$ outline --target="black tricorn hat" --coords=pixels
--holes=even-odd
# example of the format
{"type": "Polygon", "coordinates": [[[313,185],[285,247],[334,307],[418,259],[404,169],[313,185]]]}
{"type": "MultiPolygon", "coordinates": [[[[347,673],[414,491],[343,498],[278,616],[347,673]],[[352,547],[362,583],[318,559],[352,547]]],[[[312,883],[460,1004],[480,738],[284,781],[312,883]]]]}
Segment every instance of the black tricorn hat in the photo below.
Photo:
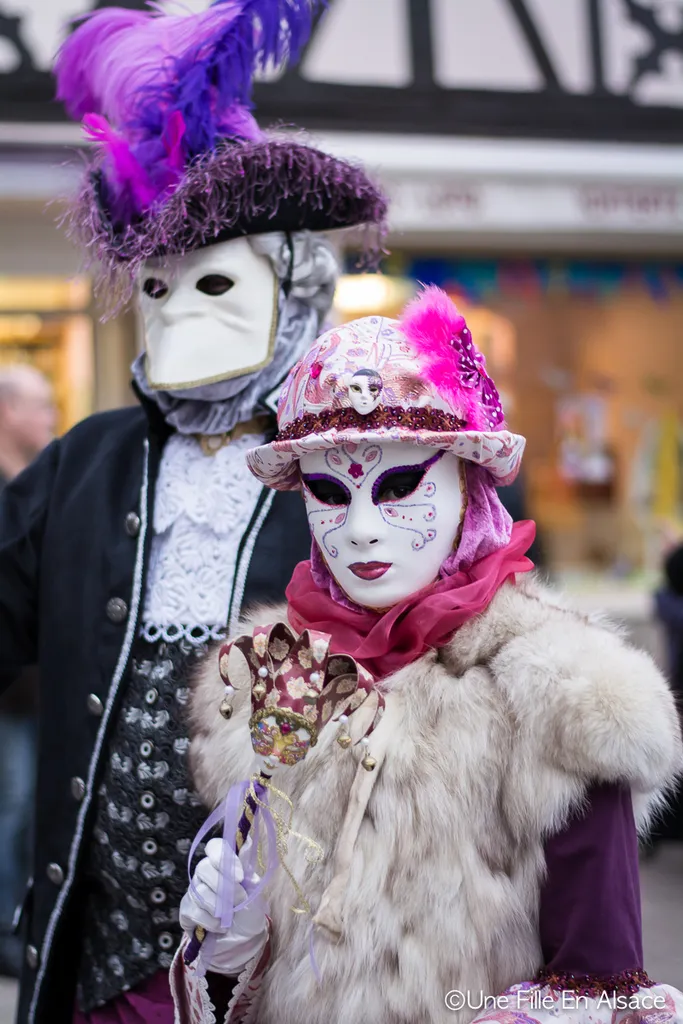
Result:
{"type": "Polygon", "coordinates": [[[140,265],[149,258],[183,254],[229,238],[274,231],[325,230],[362,224],[383,225],[387,201],[361,168],[305,145],[300,139],[263,133],[249,111],[253,72],[295,57],[309,36],[313,12],[325,0],[217,0],[200,14],[170,15],[156,9],[141,11],[107,7],[86,17],[62,46],[56,61],[57,94],[73,117],[81,117],[89,140],[98,144],[98,155],[87,171],[68,218],[70,231],[112,284],[130,287],[140,265]]]}
{"type": "Polygon", "coordinates": [[[324,231],[361,225],[383,226],[388,205],[381,190],[360,167],[297,141],[268,139],[260,142],[226,142],[215,151],[197,159],[185,172],[180,182],[164,201],[144,214],[126,221],[117,216],[103,168],[91,169],[85,176],[80,194],[71,206],[70,220],[72,229],[86,249],[113,272],[122,265],[131,268],[151,258],[182,254],[223,241],[243,236],[269,232],[324,231]]]}

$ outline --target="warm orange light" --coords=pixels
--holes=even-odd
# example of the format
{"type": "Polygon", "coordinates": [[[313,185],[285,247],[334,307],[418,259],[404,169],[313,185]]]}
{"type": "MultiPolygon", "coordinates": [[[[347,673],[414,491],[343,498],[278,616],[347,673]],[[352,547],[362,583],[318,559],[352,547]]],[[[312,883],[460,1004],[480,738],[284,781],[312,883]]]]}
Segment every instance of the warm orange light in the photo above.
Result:
{"type": "Polygon", "coordinates": [[[0,344],[12,343],[22,341],[30,341],[34,339],[40,334],[43,323],[40,317],[32,313],[9,316],[0,316],[0,344]]]}
{"type": "Polygon", "coordinates": [[[90,302],[91,294],[90,281],[84,277],[65,278],[55,277],[20,277],[0,276],[0,310],[17,311],[23,310],[40,311],[83,310],[87,308],[90,302]]]}
{"type": "Polygon", "coordinates": [[[359,274],[355,275],[342,275],[338,281],[334,299],[334,308],[344,319],[373,314],[381,315],[392,314],[406,303],[414,291],[414,284],[411,280],[380,274],[359,274]]]}

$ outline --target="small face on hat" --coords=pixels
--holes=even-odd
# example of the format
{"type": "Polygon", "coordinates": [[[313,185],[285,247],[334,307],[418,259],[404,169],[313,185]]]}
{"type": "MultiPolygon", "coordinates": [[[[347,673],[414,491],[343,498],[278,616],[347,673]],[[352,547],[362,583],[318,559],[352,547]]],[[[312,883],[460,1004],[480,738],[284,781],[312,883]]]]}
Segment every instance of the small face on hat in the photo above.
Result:
{"type": "Polygon", "coordinates": [[[148,380],[153,387],[166,390],[180,390],[244,375],[262,368],[272,361],[277,321],[278,281],[271,263],[266,257],[255,252],[245,237],[205,247],[181,257],[172,258],[162,264],[146,263],[140,279],[140,304],[144,322],[148,380]]]}
{"type": "Polygon", "coordinates": [[[383,383],[382,378],[378,371],[370,369],[360,369],[353,374],[348,385],[348,396],[354,409],[361,415],[369,415],[379,404],[382,397],[383,383]]]}

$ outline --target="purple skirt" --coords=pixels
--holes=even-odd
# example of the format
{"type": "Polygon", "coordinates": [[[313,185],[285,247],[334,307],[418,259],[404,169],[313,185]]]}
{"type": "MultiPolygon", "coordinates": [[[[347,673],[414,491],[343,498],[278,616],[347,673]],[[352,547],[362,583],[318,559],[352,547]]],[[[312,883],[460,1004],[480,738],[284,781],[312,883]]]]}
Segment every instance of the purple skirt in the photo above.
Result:
{"type": "Polygon", "coordinates": [[[167,972],[162,970],[127,993],[123,993],[114,1000],[88,1014],[84,1014],[77,1008],[74,1013],[73,1024],[174,1024],[174,1010],[167,972]]]}

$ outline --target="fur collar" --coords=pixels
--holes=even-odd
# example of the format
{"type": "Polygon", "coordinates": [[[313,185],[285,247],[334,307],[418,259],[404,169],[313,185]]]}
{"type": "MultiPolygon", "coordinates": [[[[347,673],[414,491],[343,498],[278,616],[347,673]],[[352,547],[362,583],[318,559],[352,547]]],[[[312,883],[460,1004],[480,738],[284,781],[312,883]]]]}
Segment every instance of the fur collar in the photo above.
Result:
{"type": "Polygon", "coordinates": [[[592,780],[629,782],[637,795],[670,788],[683,770],[683,749],[680,723],[670,687],[650,656],[627,642],[623,631],[600,615],[583,615],[566,598],[546,587],[533,574],[503,586],[484,613],[462,627],[435,657],[458,677],[474,665],[488,665],[523,730],[535,733],[539,754],[557,769],[592,780]]]}
{"type": "MultiPolygon", "coordinates": [[[[514,716],[520,736],[548,767],[583,781],[622,781],[631,784],[640,825],[661,802],[683,768],[683,749],[679,719],[670,688],[650,656],[626,643],[620,630],[601,617],[583,615],[566,600],[530,575],[502,587],[486,611],[459,629],[447,646],[424,655],[417,663],[385,681],[390,692],[393,680],[403,690],[403,677],[420,667],[421,673],[445,671],[457,679],[478,665],[490,674],[508,712],[514,716]]],[[[222,690],[215,657],[210,656],[195,687],[192,703],[196,755],[203,745],[200,737],[220,730],[224,723],[216,711],[222,690]]],[[[225,794],[217,763],[202,766],[193,758],[201,795],[210,806],[225,794]]],[[[242,626],[249,632],[255,624],[286,620],[286,605],[256,608],[242,626]]]]}

